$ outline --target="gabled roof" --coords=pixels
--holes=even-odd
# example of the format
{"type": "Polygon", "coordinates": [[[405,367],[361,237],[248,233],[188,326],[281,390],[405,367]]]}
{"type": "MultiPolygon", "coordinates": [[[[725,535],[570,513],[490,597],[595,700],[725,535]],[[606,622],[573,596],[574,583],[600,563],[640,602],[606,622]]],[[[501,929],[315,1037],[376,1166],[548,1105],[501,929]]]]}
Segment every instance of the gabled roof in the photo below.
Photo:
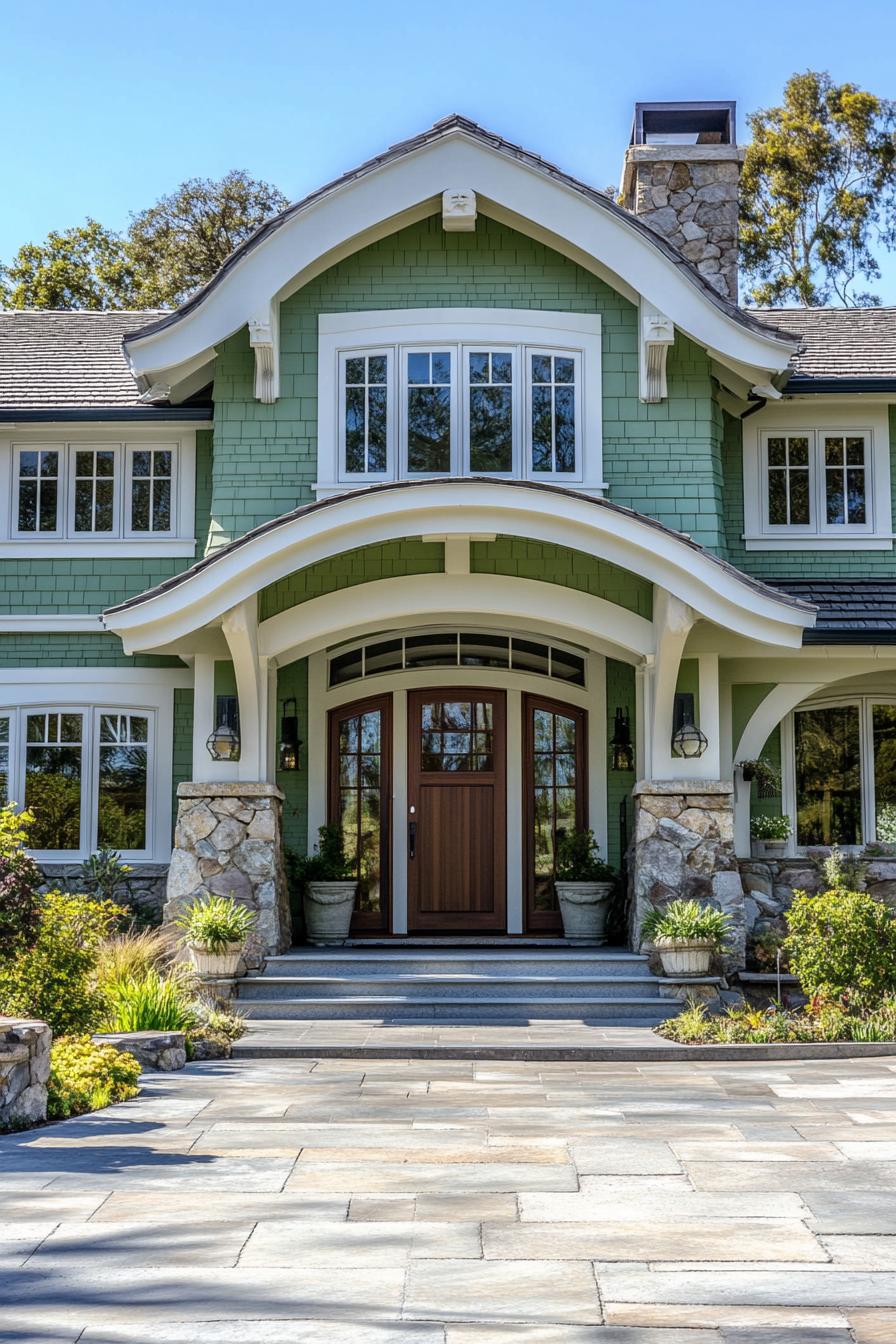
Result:
{"type": "Polygon", "coordinates": [[[875,389],[864,385],[869,379],[880,379],[880,390],[892,390],[884,382],[896,387],[896,307],[872,308],[798,308],[749,310],[754,320],[801,338],[801,347],[791,361],[793,372],[786,388],[788,392],[811,391],[864,391],[875,389]],[[852,386],[858,380],[863,386],[852,386]]]}

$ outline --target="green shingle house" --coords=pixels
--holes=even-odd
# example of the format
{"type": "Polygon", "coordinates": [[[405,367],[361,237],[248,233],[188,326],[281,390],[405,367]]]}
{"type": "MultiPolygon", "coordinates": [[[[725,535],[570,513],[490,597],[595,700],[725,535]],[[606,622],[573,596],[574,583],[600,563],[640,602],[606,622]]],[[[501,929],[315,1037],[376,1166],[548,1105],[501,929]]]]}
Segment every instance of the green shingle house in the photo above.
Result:
{"type": "Polygon", "coordinates": [[[175,908],[198,891],[232,892],[256,906],[268,953],[292,943],[282,852],[306,852],[324,822],[339,821],[360,881],[353,926],[358,935],[553,935],[561,930],[552,881],[557,831],[591,826],[611,864],[627,859],[633,939],[643,911],[679,892],[713,900],[733,915],[737,959],[756,920],[775,918],[775,892],[817,847],[885,845],[896,840],[896,588],[892,472],[896,395],[896,311],[754,311],[737,307],[737,148],[733,104],[638,104],[618,202],[458,115],[388,150],[269,221],[177,312],[9,312],[0,316],[0,754],[6,796],[35,809],[33,847],[48,871],[112,846],[175,908]],[[789,817],[791,836],[773,863],[751,856],[751,813],[789,817]],[[759,789],[748,763],[763,756],[780,772],[759,789]]]}

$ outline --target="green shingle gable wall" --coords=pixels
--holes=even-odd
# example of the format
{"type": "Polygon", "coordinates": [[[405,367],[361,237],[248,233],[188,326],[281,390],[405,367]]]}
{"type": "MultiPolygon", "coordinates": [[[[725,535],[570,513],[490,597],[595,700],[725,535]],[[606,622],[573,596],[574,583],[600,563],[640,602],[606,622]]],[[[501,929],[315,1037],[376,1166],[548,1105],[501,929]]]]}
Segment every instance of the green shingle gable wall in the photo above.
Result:
{"type": "Polygon", "coordinates": [[[319,313],[419,307],[507,307],[601,313],[603,334],[604,472],[614,501],[648,513],[719,551],[725,546],[721,521],[721,420],[715,401],[708,357],[679,333],[669,359],[669,399],[651,407],[638,401],[637,312],[633,304],[601,280],[558,253],[509,228],[480,216],[475,233],[446,233],[435,216],[354,253],[285,300],[280,311],[281,398],[271,406],[254,399],[254,359],[244,329],[218,347],[215,382],[215,437],[211,545],[220,545],[260,523],[310,500],[317,469],[317,330],[319,313]]]}
{"type": "Polygon", "coordinates": [[[95,633],[22,633],[0,634],[0,667],[11,668],[49,667],[144,668],[183,668],[184,664],[179,658],[165,655],[144,654],[129,656],[124,653],[121,641],[117,636],[99,630],[95,633]]]}
{"type": "Polygon", "coordinates": [[[265,620],[287,609],[324,594],[370,581],[418,574],[439,573],[443,570],[443,543],[404,539],[355,549],[297,571],[262,590],[259,595],[259,620],[265,620]]]}

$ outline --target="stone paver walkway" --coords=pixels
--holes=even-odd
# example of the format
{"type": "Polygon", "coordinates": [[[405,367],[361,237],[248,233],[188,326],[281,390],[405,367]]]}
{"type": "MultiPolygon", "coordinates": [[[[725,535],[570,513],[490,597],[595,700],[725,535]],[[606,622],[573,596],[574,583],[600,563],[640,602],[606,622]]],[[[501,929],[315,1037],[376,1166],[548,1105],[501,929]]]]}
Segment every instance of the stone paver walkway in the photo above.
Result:
{"type": "Polygon", "coordinates": [[[49,1344],[509,1344],[890,1344],[896,1339],[896,1060],[765,1063],[559,1063],[398,1060],[249,1060],[192,1066],[179,1075],[152,1076],[134,1102],[95,1115],[0,1140],[0,1340],[49,1344]]]}

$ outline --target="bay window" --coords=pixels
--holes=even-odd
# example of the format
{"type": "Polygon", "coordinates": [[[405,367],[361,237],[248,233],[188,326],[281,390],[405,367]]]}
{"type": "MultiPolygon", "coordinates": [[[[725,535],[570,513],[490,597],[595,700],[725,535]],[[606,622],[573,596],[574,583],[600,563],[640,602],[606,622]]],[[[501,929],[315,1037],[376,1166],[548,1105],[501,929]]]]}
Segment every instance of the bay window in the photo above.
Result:
{"type": "Polygon", "coordinates": [[[844,701],[799,708],[785,724],[785,755],[792,763],[791,773],[785,772],[785,806],[791,815],[796,849],[818,846],[860,846],[868,843],[896,843],[896,701],[867,696],[844,701]]]}
{"type": "Polygon", "coordinates": [[[424,310],[329,315],[320,316],[318,495],[337,491],[339,484],[450,476],[489,475],[566,483],[601,492],[600,323],[598,315],[479,309],[424,310]]]}

